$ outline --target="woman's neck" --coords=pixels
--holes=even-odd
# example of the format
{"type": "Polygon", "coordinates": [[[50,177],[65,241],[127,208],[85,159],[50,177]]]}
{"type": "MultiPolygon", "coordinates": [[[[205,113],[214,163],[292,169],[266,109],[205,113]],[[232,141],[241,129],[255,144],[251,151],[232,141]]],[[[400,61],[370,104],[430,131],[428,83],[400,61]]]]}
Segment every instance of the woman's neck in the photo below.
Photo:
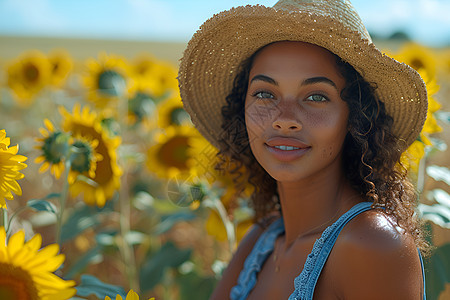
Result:
{"type": "Polygon", "coordinates": [[[338,176],[325,176],[327,174],[298,182],[278,182],[278,189],[284,222],[285,228],[285,249],[289,248],[297,238],[320,232],[337,220],[338,218],[355,204],[361,201],[358,193],[352,189],[344,175],[338,176]]]}

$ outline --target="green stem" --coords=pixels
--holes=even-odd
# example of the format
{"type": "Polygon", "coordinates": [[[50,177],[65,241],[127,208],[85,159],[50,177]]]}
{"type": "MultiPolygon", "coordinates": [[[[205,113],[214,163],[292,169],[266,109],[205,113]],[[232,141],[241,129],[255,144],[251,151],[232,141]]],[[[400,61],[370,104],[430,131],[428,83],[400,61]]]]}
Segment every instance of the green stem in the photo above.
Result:
{"type": "MultiPolygon", "coordinates": [[[[0,225],[1,226],[5,227],[5,224],[6,226],[8,222],[7,211],[7,210],[3,208],[1,208],[0,225]]],[[[6,227],[5,229],[6,233],[8,231],[6,227]]]]}
{"type": "Polygon", "coordinates": [[[17,217],[17,216],[28,208],[28,206],[22,206],[24,207],[20,207],[17,211],[13,213],[9,219],[10,220],[4,220],[5,223],[4,224],[6,233],[8,236],[10,229],[11,231],[11,224],[15,217],[17,217]]]}
{"type": "Polygon", "coordinates": [[[63,180],[63,187],[59,200],[60,204],[59,211],[57,214],[56,235],[56,243],[61,246],[61,235],[65,208],[68,192],[69,187],[68,176],[70,171],[71,165],[70,159],[66,159],[63,180]]]}
{"type": "Polygon", "coordinates": [[[229,219],[225,208],[223,204],[218,197],[214,197],[211,199],[207,199],[203,202],[205,205],[215,209],[218,213],[225,227],[228,239],[229,247],[230,252],[232,252],[236,244],[236,240],[235,227],[231,221],[229,219]]]}
{"type": "Polygon", "coordinates": [[[417,189],[420,197],[424,188],[426,171],[426,157],[423,157],[419,162],[418,172],[417,179],[417,189]]]}
{"type": "Polygon", "coordinates": [[[120,212],[120,229],[122,241],[120,247],[124,261],[125,269],[127,276],[130,288],[134,290],[138,294],[140,290],[138,282],[135,258],[133,246],[128,243],[127,237],[130,231],[130,221],[131,213],[130,204],[126,193],[127,189],[127,185],[126,174],[123,174],[121,187],[120,192],[119,200],[120,212]]]}
{"type": "MultiPolygon", "coordinates": [[[[139,282],[138,278],[135,255],[133,246],[129,244],[127,237],[130,232],[131,209],[128,192],[127,172],[126,163],[122,153],[119,157],[119,163],[123,170],[123,173],[121,177],[121,185],[119,194],[120,224],[120,230],[122,242],[119,248],[122,254],[129,285],[136,293],[140,292],[139,282]]],[[[127,126],[128,104],[128,99],[125,94],[126,88],[121,81],[114,82],[114,85],[118,92],[118,120],[123,145],[126,141],[127,134],[126,130],[127,126]]]]}

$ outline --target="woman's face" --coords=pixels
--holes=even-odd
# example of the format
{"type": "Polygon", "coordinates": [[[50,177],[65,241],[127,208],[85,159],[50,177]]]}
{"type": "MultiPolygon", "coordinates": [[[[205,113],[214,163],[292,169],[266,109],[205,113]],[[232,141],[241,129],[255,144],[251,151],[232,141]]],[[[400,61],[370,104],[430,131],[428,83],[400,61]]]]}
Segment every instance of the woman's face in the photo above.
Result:
{"type": "Polygon", "coordinates": [[[298,181],[322,173],[341,172],[341,154],[345,137],[347,133],[347,124],[349,111],[346,103],[341,99],[340,94],[345,85],[345,80],[336,67],[335,56],[323,48],[310,44],[299,42],[277,42],[262,49],[255,57],[250,71],[245,106],[245,119],[251,148],[254,155],[263,168],[277,181],[298,181]]]}

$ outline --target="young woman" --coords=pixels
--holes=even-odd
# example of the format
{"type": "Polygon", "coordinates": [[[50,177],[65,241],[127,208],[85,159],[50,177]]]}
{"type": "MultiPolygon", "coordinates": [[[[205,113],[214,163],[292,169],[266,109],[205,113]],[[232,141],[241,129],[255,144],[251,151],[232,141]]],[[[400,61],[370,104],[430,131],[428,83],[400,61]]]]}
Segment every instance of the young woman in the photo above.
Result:
{"type": "Polygon", "coordinates": [[[236,184],[252,183],[256,189],[251,198],[258,222],[241,243],[211,298],[220,299],[425,299],[420,250],[427,250],[414,212],[415,192],[399,162],[400,155],[418,136],[426,117],[427,97],[424,83],[414,70],[382,54],[374,46],[359,17],[348,1],[295,1],[281,0],[272,8],[257,6],[239,7],[216,15],[204,23],[189,43],[181,62],[179,77],[181,95],[186,109],[199,130],[213,145],[217,146],[223,159],[222,168],[227,170],[226,162],[231,160],[249,171],[244,174],[236,168],[227,171],[236,173],[236,184]]]}

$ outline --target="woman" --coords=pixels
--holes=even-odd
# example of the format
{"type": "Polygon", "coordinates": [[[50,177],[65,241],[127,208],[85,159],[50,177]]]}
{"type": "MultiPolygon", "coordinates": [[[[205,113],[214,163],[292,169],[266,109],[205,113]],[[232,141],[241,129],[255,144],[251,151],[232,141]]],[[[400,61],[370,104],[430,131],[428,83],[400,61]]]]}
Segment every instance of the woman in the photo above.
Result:
{"type": "Polygon", "coordinates": [[[207,21],[191,39],[181,62],[179,78],[181,95],[186,109],[200,132],[213,144],[218,147],[223,158],[222,168],[226,170],[226,160],[245,166],[248,172],[242,175],[237,168],[228,171],[237,174],[236,183],[243,185],[247,180],[255,186],[252,202],[258,222],[241,243],[211,298],[216,299],[373,299],[421,299],[425,297],[420,251],[426,249],[414,211],[415,193],[398,161],[402,152],[417,138],[426,116],[427,98],[424,83],[414,70],[382,54],[373,45],[359,17],[348,1],[281,1],[272,8],[257,6],[239,7],[216,15],[207,21]]]}

